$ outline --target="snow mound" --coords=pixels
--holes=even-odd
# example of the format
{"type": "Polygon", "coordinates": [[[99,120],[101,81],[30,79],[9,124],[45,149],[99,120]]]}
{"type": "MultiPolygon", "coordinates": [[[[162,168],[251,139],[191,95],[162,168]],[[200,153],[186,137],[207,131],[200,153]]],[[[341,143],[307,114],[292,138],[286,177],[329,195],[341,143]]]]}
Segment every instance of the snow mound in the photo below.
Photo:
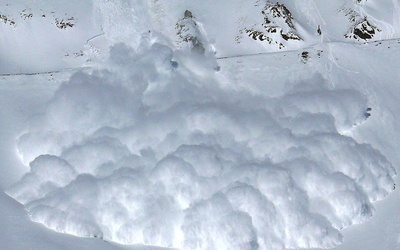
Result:
{"type": "Polygon", "coordinates": [[[368,100],[358,91],[347,89],[333,90],[319,74],[296,84],[280,97],[270,98],[263,94],[237,90],[221,83],[223,76],[215,70],[216,63],[212,53],[199,54],[184,50],[174,51],[161,35],[146,33],[136,49],[120,43],[111,48],[107,66],[89,73],[78,72],[60,87],[48,105],[44,114],[33,119],[27,129],[18,139],[18,150],[24,162],[29,163],[30,171],[6,192],[27,207],[33,220],[57,231],[82,236],[97,237],[124,244],[140,244],[187,249],[270,249],[333,247],[343,242],[340,229],[366,220],[372,216],[374,210],[372,202],[386,197],[394,188],[395,170],[382,154],[369,145],[359,143],[339,132],[361,123],[368,118],[368,100]]]}

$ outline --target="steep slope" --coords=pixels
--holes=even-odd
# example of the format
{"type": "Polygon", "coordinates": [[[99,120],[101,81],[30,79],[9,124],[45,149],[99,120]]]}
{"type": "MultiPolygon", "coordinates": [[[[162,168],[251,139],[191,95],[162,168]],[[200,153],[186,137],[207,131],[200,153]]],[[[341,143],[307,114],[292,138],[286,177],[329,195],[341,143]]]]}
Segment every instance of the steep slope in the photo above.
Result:
{"type": "Polygon", "coordinates": [[[166,1],[155,0],[141,1],[125,0],[111,1],[97,0],[81,2],[77,1],[39,1],[36,5],[20,0],[16,1],[7,0],[0,2],[0,13],[1,73],[10,73],[48,71],[85,65],[95,65],[98,61],[107,57],[109,46],[120,41],[135,46],[139,45],[142,33],[150,31],[162,33],[180,48],[185,38],[181,37],[182,24],[176,26],[185,16],[185,10],[190,11],[196,20],[196,25],[185,28],[188,32],[197,33],[202,37],[203,45],[220,57],[244,54],[259,53],[298,49],[322,42],[340,41],[347,42],[362,42],[394,38],[400,35],[399,2],[394,0],[376,1],[372,0],[366,1],[340,0],[327,3],[315,0],[299,1],[235,0],[227,2],[206,0],[201,2],[180,0],[166,1]]]}
{"type": "MultiPolygon", "coordinates": [[[[268,249],[331,248],[343,243],[342,228],[368,221],[375,212],[374,203],[395,190],[396,168],[400,162],[397,156],[398,145],[391,140],[398,137],[396,112],[397,100],[391,93],[397,93],[399,40],[395,40],[398,7],[396,2],[346,1],[323,4],[318,1],[301,2],[239,1],[213,3],[186,1],[98,1],[85,4],[80,13],[70,3],[38,6],[18,12],[22,2],[10,7],[11,1],[4,4],[21,17],[0,15],[4,24],[0,30],[14,35],[14,41],[24,41],[27,31],[40,30],[46,22],[50,39],[73,37],[73,46],[60,47],[62,51],[79,49],[77,60],[67,61],[59,52],[44,59],[48,65],[36,65],[37,59],[23,61],[24,55],[3,71],[15,73],[21,59],[27,72],[60,70],[66,67],[88,66],[76,72],[56,90],[50,101],[41,107],[17,138],[18,157],[30,168],[15,174],[23,177],[7,189],[7,193],[25,206],[31,219],[59,232],[85,237],[92,237],[127,245],[136,244],[187,249],[268,249]],[[66,13],[62,19],[57,13],[62,10],[66,13]],[[395,12],[386,13],[389,6],[395,12]],[[381,89],[378,80],[386,87],[381,89]],[[48,13],[53,14],[47,22],[48,13]],[[393,40],[373,42],[380,39],[393,40]]],[[[32,81],[45,81],[49,74],[36,74],[32,81]]],[[[12,59],[24,46],[3,54],[12,59]]],[[[41,50],[58,51],[59,45],[41,50]]],[[[397,246],[392,239],[386,246],[397,246]]],[[[42,44],[40,36],[35,44],[42,44]]]]}

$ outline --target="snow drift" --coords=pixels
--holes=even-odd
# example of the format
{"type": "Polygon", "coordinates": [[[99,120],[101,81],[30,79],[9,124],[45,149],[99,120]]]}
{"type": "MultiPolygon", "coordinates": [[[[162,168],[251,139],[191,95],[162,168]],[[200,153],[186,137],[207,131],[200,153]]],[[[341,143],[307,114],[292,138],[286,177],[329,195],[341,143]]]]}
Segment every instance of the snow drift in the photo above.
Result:
{"type": "Polygon", "coordinates": [[[374,214],[373,202],[384,198],[393,190],[395,170],[382,154],[367,144],[361,144],[340,133],[368,119],[368,100],[359,92],[349,89],[333,89],[322,76],[316,75],[305,81],[292,83],[282,96],[271,98],[266,94],[233,89],[220,74],[212,51],[201,53],[184,50],[174,51],[171,44],[159,34],[146,32],[136,48],[121,43],[111,47],[109,60],[102,68],[91,72],[78,72],[60,87],[41,116],[34,117],[18,139],[18,151],[23,161],[30,165],[30,171],[6,192],[27,207],[31,219],[57,231],[82,236],[97,237],[125,244],[143,243],[149,245],[187,249],[269,249],[333,247],[342,242],[341,229],[366,220],[374,214]]]}

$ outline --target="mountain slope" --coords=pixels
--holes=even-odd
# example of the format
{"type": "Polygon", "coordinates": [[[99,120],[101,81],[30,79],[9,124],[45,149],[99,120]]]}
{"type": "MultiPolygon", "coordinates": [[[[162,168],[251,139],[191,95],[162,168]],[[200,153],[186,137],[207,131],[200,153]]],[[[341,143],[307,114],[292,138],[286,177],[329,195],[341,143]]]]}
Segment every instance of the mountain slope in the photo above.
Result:
{"type": "MultiPolygon", "coordinates": [[[[25,41],[26,32],[49,27],[48,39],[74,38],[74,45],[67,49],[80,51],[74,60],[66,62],[59,52],[67,50],[64,46],[40,47],[44,51],[59,51],[43,60],[52,67],[36,66],[37,57],[23,62],[24,55],[3,71],[18,74],[3,76],[4,82],[13,77],[19,78],[17,69],[20,61],[27,65],[26,72],[61,70],[68,66],[80,68],[54,92],[53,96],[27,123],[27,128],[17,136],[17,154],[29,169],[19,171],[20,179],[5,191],[25,206],[31,219],[59,232],[85,237],[92,237],[127,245],[136,244],[187,249],[266,249],[333,248],[343,242],[342,229],[368,221],[375,212],[375,202],[384,198],[395,190],[396,167],[400,162],[396,154],[398,146],[392,139],[398,137],[396,112],[397,100],[392,94],[397,92],[399,43],[396,27],[396,13],[386,13],[388,6],[397,11],[396,2],[346,1],[324,4],[317,1],[301,2],[239,1],[198,4],[191,1],[115,1],[111,2],[98,0],[86,5],[82,12],[76,12],[73,4],[45,5],[19,12],[22,2],[10,7],[10,13],[20,13],[20,19],[8,14],[0,31],[14,34],[14,41],[25,41]],[[61,8],[65,13],[63,18],[57,16],[61,8]],[[47,21],[48,11],[53,15],[47,21]]],[[[31,81],[45,81],[49,75],[37,73],[31,81]]],[[[20,50],[10,50],[8,57],[16,59],[12,53],[20,50]]],[[[397,246],[392,239],[386,246],[397,246]]],[[[396,229],[396,219],[390,227],[396,229]]],[[[36,45],[42,43],[39,36],[36,45]]]]}
{"type": "Polygon", "coordinates": [[[197,29],[201,30],[204,46],[208,47],[220,57],[242,54],[298,49],[322,42],[340,41],[347,42],[362,42],[395,38],[399,36],[399,3],[395,1],[356,1],[344,0],[327,3],[313,0],[303,1],[282,1],[278,2],[254,0],[250,1],[237,0],[226,2],[204,1],[200,4],[192,1],[159,1],[151,0],[138,2],[126,0],[121,0],[112,2],[99,0],[82,3],[78,1],[64,1],[54,2],[40,1],[35,5],[22,1],[13,1],[7,0],[0,3],[1,54],[2,73],[11,73],[58,70],[62,68],[79,67],[83,64],[94,65],[99,59],[107,57],[108,47],[115,42],[124,42],[136,47],[140,42],[141,34],[150,30],[162,33],[178,45],[183,42],[176,27],[177,22],[183,18],[186,10],[190,11],[197,21],[197,29]]]}

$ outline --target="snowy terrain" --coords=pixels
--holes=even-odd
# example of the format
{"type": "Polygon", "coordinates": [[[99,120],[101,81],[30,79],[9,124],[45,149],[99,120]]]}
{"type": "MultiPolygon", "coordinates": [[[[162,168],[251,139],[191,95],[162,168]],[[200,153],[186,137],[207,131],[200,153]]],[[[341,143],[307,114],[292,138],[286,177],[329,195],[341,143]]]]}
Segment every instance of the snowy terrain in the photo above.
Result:
{"type": "Polygon", "coordinates": [[[5,249],[138,249],[154,247],[185,249],[294,249],[327,248],[348,249],[400,249],[400,217],[397,212],[400,201],[395,182],[399,163],[400,120],[397,114],[400,73],[400,4],[396,1],[281,1],[177,1],[94,0],[90,1],[5,1],[0,2],[0,122],[2,145],[0,149],[1,217],[4,225],[1,229],[0,245],[5,249]]]}

